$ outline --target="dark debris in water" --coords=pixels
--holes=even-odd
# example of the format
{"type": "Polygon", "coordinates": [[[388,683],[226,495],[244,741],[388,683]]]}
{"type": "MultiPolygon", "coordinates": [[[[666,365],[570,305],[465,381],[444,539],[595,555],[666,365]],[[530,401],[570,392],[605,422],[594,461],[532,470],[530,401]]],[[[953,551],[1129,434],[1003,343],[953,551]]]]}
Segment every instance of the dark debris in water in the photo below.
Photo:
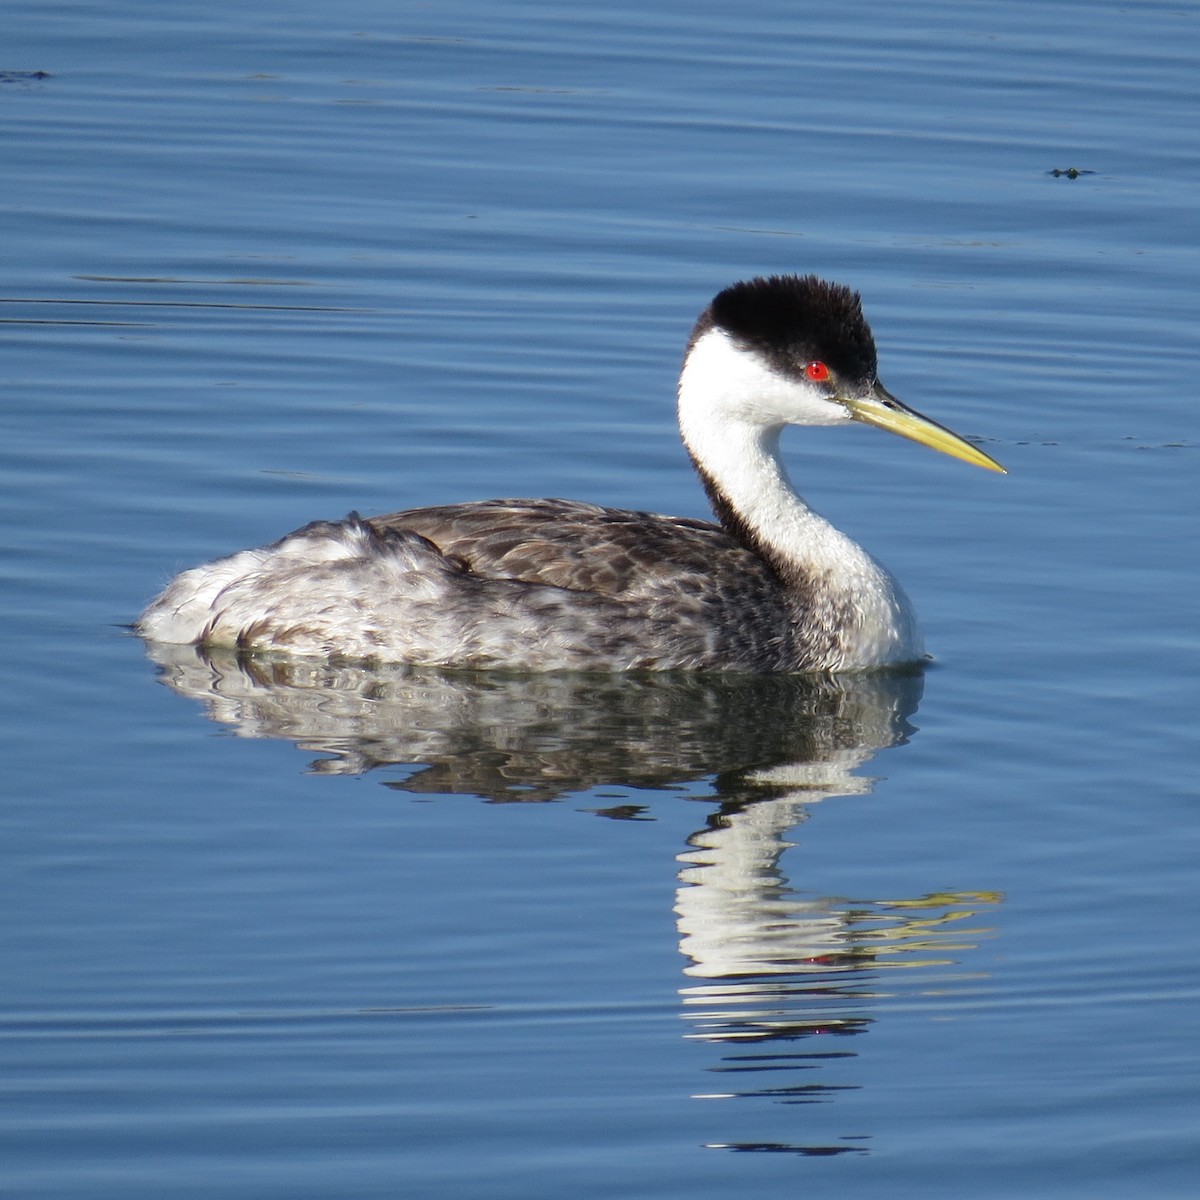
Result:
{"type": "Polygon", "coordinates": [[[741,1143],[708,1143],[709,1148],[724,1149],[740,1153],[778,1153],[793,1154],[809,1157],[825,1157],[851,1153],[864,1154],[868,1152],[865,1147],[859,1146],[827,1145],[798,1145],[774,1142],[743,1142],[741,1143]]]}
{"type": "Polygon", "coordinates": [[[1070,167],[1065,169],[1055,168],[1048,171],[1047,174],[1053,177],[1065,177],[1071,179],[1075,179],[1087,175],[1093,175],[1097,173],[1093,170],[1070,167]]]}
{"type": "Polygon", "coordinates": [[[52,77],[49,72],[39,70],[33,71],[0,70],[0,84],[9,83],[16,83],[45,80],[52,77]]]}

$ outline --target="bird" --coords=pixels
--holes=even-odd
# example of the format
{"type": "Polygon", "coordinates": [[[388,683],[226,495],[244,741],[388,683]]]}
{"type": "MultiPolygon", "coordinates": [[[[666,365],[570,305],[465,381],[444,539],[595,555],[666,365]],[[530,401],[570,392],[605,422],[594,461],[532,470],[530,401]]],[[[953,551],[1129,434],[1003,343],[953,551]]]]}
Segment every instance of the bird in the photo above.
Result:
{"type": "Polygon", "coordinates": [[[857,291],[812,274],[747,278],[720,291],[695,322],[687,342],[676,394],[680,436],[716,516],[715,522],[557,499],[486,500],[313,522],[264,547],[245,550],[180,573],[142,612],[133,627],[147,641],[346,662],[395,663],[456,669],[547,671],[705,671],[831,674],[910,666],[927,660],[912,604],[886,567],[808,506],[793,486],[780,453],[785,426],[835,426],[857,422],[883,429],[982,468],[1006,473],[988,453],[897,400],[878,379],[876,347],[857,291]]]}

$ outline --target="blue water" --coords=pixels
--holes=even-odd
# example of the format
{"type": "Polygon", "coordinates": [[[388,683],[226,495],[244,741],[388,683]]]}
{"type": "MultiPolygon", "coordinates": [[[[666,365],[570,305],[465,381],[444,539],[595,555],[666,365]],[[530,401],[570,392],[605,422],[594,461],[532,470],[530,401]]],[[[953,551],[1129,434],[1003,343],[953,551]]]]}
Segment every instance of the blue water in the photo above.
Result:
{"type": "Polygon", "coordinates": [[[0,481],[3,777],[0,966],[0,1190],[18,1197],[722,1197],[753,1189],[788,1197],[1191,1197],[1200,1164],[1200,922],[1196,921],[1197,518],[1198,22],[1193,6],[1024,2],[810,5],[343,4],[9,2],[0,41],[0,481]],[[889,389],[982,445],[1011,471],[995,477],[869,430],[795,432],[786,441],[795,479],[814,504],[883,558],[913,596],[937,662],[922,678],[851,682],[486,678],[151,657],[122,627],[175,570],[323,517],[496,495],[560,495],[689,515],[706,511],[673,427],[672,389],[687,329],[712,294],[731,280],[766,271],[817,271],[861,289],[889,389]]]}

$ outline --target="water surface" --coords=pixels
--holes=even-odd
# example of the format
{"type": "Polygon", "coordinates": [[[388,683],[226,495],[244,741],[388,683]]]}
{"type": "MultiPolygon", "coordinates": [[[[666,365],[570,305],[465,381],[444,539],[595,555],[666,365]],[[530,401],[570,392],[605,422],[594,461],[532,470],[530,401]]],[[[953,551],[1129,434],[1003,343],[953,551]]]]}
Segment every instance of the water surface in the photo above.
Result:
{"type": "Polygon", "coordinates": [[[1188,6],[1040,3],[796,6],[393,5],[73,4],[16,2],[7,6],[0,92],[5,164],[0,318],[4,792],[1,1182],[22,1197],[717,1197],[752,1188],[832,1197],[1192,1195],[1200,1053],[1196,928],[1197,494],[1197,14],[1188,6]],[[922,676],[840,681],[524,679],[246,662],[145,648],[121,627],[175,570],[323,517],[498,495],[559,495],[695,516],[706,510],[674,431],[671,393],[685,336],[699,308],[732,279],[769,271],[817,271],[861,289],[891,390],[981,444],[1011,471],[997,478],[868,430],[794,432],[786,441],[795,479],[812,502],[886,561],[915,599],[937,664],[922,676]]]}

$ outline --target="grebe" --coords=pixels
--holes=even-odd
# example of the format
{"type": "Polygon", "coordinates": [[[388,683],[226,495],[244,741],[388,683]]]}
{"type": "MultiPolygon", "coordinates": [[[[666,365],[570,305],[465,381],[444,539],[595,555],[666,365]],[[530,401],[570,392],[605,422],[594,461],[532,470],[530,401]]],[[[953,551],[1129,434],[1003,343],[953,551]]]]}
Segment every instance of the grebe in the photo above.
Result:
{"type": "Polygon", "coordinates": [[[791,485],[779,451],[783,426],[869,423],[986,469],[1005,470],[981,450],[897,401],[876,378],[876,349],[856,292],[812,276],[774,276],[737,283],[719,293],[697,321],[688,340],[677,392],[681,436],[720,524],[554,499],[485,501],[312,523],[266,547],[244,551],[179,574],[143,612],[134,628],[148,640],[333,659],[481,668],[614,671],[695,669],[758,672],[844,672],[915,663],[925,654],[910,600],[883,566],[807,506],[791,485]]]}

